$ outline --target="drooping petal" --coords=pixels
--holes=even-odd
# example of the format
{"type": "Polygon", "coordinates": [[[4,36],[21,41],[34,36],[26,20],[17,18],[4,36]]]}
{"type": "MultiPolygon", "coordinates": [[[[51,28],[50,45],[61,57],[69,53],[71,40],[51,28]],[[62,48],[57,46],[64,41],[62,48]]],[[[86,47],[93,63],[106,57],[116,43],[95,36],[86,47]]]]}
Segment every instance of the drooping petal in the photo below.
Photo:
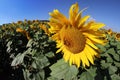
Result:
{"type": "Polygon", "coordinates": [[[105,26],[105,24],[101,23],[93,23],[90,27],[89,25],[89,29],[97,30],[105,26]]]}
{"type": "Polygon", "coordinates": [[[74,4],[70,7],[69,14],[69,19],[71,24],[73,25],[75,23],[75,19],[78,13],[79,9],[78,3],[75,4],[74,4]]]}
{"type": "Polygon", "coordinates": [[[55,19],[59,21],[64,24],[67,24],[68,22],[67,18],[61,13],[56,9],[57,10],[55,10],[51,13],[49,13],[50,16],[55,19]]]}
{"type": "Polygon", "coordinates": [[[92,34],[86,33],[82,33],[92,41],[96,43],[103,44],[106,42],[98,37],[100,36],[96,36],[92,34]]]}
{"type": "Polygon", "coordinates": [[[83,27],[82,25],[86,24],[85,23],[88,19],[89,18],[91,17],[88,15],[86,16],[85,16],[81,19],[79,23],[78,28],[83,27]]]}
{"type": "Polygon", "coordinates": [[[78,28],[79,22],[81,18],[81,14],[83,13],[79,13],[79,15],[78,13],[75,19],[75,23],[72,25],[77,28],[78,28]]]}

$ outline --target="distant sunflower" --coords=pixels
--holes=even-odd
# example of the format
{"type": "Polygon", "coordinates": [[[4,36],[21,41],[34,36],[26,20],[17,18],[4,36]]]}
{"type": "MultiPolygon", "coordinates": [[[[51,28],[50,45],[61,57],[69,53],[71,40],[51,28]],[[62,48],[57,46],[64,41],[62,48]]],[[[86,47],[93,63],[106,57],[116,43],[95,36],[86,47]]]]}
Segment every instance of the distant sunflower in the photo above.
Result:
{"type": "Polygon", "coordinates": [[[116,39],[120,41],[120,33],[116,33],[115,36],[116,39]]]}
{"type": "Polygon", "coordinates": [[[65,61],[69,61],[70,66],[71,65],[74,64],[78,67],[82,66],[81,65],[81,63],[84,67],[86,66],[90,66],[90,63],[94,64],[95,55],[97,58],[99,55],[97,51],[98,49],[95,44],[97,43],[100,44],[104,44],[104,40],[102,40],[99,38],[105,36],[97,29],[103,28],[101,27],[106,26],[102,23],[97,23],[94,21],[90,21],[86,22],[90,16],[89,15],[82,17],[81,16],[83,10],[79,12],[79,7],[78,3],[71,5],[69,12],[69,19],[68,19],[62,14],[57,10],[53,10],[53,12],[49,13],[51,17],[50,20],[49,24],[50,26],[49,30],[52,35],[52,39],[56,41],[57,45],[57,48],[59,48],[56,53],[59,53],[61,50],[63,53],[63,57],[65,61]]]}
{"type": "Polygon", "coordinates": [[[114,31],[113,33],[112,29],[108,29],[107,31],[107,35],[108,33],[111,37],[112,36],[114,35],[114,31]]]}
{"type": "Polygon", "coordinates": [[[21,33],[25,36],[26,36],[29,41],[30,38],[29,33],[25,30],[22,29],[22,28],[18,28],[17,27],[16,32],[20,32],[21,33]]]}
{"type": "Polygon", "coordinates": [[[50,34],[48,29],[45,24],[39,24],[39,26],[43,31],[44,29],[45,34],[49,34],[48,35],[50,34]]]}

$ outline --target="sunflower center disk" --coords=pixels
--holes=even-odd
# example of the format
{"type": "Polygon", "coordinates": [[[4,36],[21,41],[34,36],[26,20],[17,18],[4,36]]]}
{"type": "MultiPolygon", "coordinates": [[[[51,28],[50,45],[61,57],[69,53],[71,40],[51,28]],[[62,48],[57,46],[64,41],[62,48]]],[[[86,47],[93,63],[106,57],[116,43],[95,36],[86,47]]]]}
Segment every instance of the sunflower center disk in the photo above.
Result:
{"type": "Polygon", "coordinates": [[[75,54],[79,53],[79,52],[83,51],[83,48],[84,50],[86,40],[82,33],[77,29],[71,27],[69,28],[64,28],[61,30],[60,37],[62,41],[65,46],[66,49],[75,54]]]}

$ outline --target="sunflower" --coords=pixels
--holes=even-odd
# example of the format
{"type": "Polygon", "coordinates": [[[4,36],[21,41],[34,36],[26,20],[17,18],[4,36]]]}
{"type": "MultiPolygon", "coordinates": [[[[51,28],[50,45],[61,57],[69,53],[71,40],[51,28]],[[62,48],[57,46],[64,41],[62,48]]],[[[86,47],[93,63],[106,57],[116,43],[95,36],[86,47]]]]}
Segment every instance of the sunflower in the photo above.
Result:
{"type": "Polygon", "coordinates": [[[113,33],[112,29],[108,29],[107,32],[109,35],[112,35],[113,33]]]}
{"type": "Polygon", "coordinates": [[[20,32],[21,33],[25,36],[26,36],[29,41],[30,39],[29,33],[25,30],[21,29],[23,28],[18,28],[17,27],[16,32],[20,32]]]}
{"type": "Polygon", "coordinates": [[[39,26],[43,31],[44,29],[45,34],[49,34],[48,35],[50,34],[48,29],[45,24],[39,24],[39,26]]]}
{"type": "Polygon", "coordinates": [[[115,37],[119,42],[120,40],[120,33],[116,33],[115,36],[115,37]]]}
{"type": "Polygon", "coordinates": [[[63,53],[63,57],[66,62],[69,62],[70,65],[74,64],[75,65],[78,67],[80,67],[82,65],[83,67],[90,66],[90,62],[92,64],[94,64],[94,61],[95,57],[99,57],[98,48],[95,44],[104,44],[104,40],[103,40],[99,37],[104,37],[104,35],[99,29],[106,25],[102,23],[98,23],[92,20],[91,21],[89,20],[88,22],[89,17],[90,17],[89,15],[82,17],[81,15],[83,11],[84,10],[79,11],[79,7],[78,3],[76,3],[72,5],[69,10],[69,19],[65,17],[62,13],[60,13],[57,9],[53,10],[54,11],[48,14],[51,16],[49,24],[50,26],[49,30],[52,35],[51,36],[52,39],[56,41],[56,46],[58,49],[56,53],[62,52],[63,53]]]}

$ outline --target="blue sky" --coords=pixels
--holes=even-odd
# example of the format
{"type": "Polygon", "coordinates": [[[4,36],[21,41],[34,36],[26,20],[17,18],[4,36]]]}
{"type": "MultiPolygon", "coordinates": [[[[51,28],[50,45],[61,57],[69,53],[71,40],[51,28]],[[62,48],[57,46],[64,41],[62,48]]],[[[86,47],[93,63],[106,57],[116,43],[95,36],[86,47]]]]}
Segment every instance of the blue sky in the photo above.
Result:
{"type": "Polygon", "coordinates": [[[98,22],[102,22],[106,24],[107,28],[111,28],[115,31],[120,32],[120,0],[0,0],[0,25],[3,24],[7,23],[16,22],[19,20],[25,20],[23,19],[32,20],[37,20],[35,19],[44,20],[49,19],[50,17],[48,13],[53,11],[54,9],[58,9],[59,11],[67,16],[68,16],[68,11],[70,6],[75,3],[78,2],[79,5],[81,9],[88,7],[83,13],[83,17],[85,15],[89,15],[98,22]]]}

